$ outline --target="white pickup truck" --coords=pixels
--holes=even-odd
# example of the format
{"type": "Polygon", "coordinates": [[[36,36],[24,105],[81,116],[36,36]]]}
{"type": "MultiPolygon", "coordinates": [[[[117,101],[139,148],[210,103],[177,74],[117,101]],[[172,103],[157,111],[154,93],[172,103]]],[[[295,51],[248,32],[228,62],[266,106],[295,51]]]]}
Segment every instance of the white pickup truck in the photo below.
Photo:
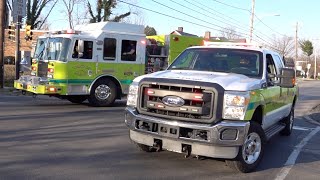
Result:
{"type": "Polygon", "coordinates": [[[166,70],[138,77],[133,82],[130,87],[125,115],[125,122],[129,129],[130,137],[142,150],[147,152],[165,150],[186,154],[186,157],[192,155],[226,159],[226,163],[240,172],[249,172],[254,170],[260,161],[265,149],[265,142],[279,131],[283,135],[290,135],[292,130],[294,117],[294,109],[298,94],[298,89],[295,82],[295,70],[285,67],[279,54],[251,44],[235,43],[208,43],[207,46],[190,47],[180,54],[176,59],[166,70]]]}

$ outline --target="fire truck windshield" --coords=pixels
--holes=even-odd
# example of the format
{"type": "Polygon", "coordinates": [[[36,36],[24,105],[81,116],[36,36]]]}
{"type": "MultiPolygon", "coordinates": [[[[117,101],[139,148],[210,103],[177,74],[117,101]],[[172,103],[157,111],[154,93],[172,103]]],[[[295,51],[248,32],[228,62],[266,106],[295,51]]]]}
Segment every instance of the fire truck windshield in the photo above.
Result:
{"type": "Polygon", "coordinates": [[[50,60],[67,61],[67,54],[71,40],[67,38],[57,37],[51,37],[47,38],[38,38],[35,50],[34,57],[35,58],[40,61],[50,60]]]}

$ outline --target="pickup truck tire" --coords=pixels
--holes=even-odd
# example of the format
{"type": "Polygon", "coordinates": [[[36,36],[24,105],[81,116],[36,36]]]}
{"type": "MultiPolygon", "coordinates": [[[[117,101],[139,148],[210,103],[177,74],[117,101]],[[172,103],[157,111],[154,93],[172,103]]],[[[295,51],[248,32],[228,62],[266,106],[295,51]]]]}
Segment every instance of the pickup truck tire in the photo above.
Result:
{"type": "Polygon", "coordinates": [[[239,147],[239,151],[237,156],[235,159],[231,160],[226,160],[226,164],[230,167],[240,172],[245,173],[252,172],[250,171],[254,170],[261,160],[264,152],[265,139],[264,132],[262,128],[258,123],[254,122],[250,122],[250,127],[247,136],[245,137],[245,141],[243,145],[239,147]]]}
{"type": "Polygon", "coordinates": [[[292,130],[294,121],[294,108],[292,108],[289,115],[283,119],[283,121],[285,124],[286,125],[284,129],[281,131],[280,132],[281,135],[287,136],[291,135],[292,130]]]}
{"type": "Polygon", "coordinates": [[[92,106],[102,107],[103,106],[109,106],[113,104],[117,96],[117,89],[115,83],[109,79],[99,79],[99,80],[95,82],[91,89],[90,94],[88,98],[89,104],[92,106]]]}
{"type": "Polygon", "coordinates": [[[87,96],[78,95],[80,96],[74,95],[70,95],[72,96],[67,96],[66,99],[71,102],[73,103],[80,104],[87,99],[87,96]]]}

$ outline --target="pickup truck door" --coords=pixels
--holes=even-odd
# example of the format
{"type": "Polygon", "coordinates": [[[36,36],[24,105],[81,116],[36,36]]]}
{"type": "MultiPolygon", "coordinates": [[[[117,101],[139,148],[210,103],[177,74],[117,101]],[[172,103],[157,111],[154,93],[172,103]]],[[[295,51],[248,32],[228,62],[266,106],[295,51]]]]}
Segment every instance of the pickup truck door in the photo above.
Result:
{"type": "Polygon", "coordinates": [[[265,105],[265,117],[262,125],[263,129],[265,129],[269,127],[281,119],[282,117],[283,109],[282,111],[283,101],[281,97],[281,87],[277,84],[279,80],[276,76],[280,73],[280,70],[275,63],[273,59],[271,54],[267,54],[265,58],[266,58],[266,64],[265,68],[266,74],[267,86],[262,92],[263,97],[264,95],[265,105]]]}

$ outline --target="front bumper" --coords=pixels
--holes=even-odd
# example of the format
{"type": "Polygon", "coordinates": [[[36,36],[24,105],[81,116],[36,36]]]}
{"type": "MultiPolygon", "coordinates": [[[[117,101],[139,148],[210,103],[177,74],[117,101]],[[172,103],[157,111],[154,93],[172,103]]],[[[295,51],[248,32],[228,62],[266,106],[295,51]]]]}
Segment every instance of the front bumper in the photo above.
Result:
{"type": "Polygon", "coordinates": [[[37,94],[60,94],[62,91],[62,86],[56,85],[50,85],[46,79],[43,79],[39,77],[33,76],[21,76],[19,79],[14,81],[14,88],[20,90],[29,92],[37,94]]]}
{"type": "Polygon", "coordinates": [[[162,148],[171,151],[182,153],[185,145],[191,146],[191,154],[210,157],[231,159],[237,157],[239,146],[243,145],[245,137],[247,135],[250,123],[247,121],[229,121],[225,120],[213,125],[197,123],[183,122],[168,120],[139,114],[135,108],[127,107],[125,113],[125,122],[130,130],[130,138],[134,141],[138,143],[150,146],[153,146],[155,142],[160,140],[162,143],[162,148]]]}

